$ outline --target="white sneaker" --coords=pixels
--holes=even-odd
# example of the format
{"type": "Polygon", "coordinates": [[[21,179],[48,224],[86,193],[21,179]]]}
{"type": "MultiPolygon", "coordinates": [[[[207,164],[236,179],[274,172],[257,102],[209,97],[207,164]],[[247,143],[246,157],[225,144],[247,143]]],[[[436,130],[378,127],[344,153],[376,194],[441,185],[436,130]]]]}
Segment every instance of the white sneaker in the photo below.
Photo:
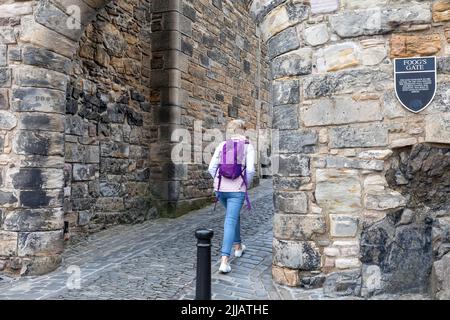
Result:
{"type": "Polygon", "coordinates": [[[224,264],[226,263],[221,263],[220,268],[219,266],[219,271],[222,273],[227,273],[231,272],[231,267],[228,263],[224,264]]]}
{"type": "Polygon", "coordinates": [[[234,256],[237,257],[241,257],[245,250],[246,250],[246,246],[243,244],[241,244],[241,249],[239,250],[235,250],[234,252],[234,256]]]}

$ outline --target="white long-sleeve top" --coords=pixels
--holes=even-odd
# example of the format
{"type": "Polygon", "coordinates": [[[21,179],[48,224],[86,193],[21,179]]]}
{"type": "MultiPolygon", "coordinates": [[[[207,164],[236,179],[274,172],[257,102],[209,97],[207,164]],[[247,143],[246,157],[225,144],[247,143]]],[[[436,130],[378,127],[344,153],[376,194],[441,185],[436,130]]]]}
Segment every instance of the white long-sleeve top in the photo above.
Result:
{"type": "MultiPolygon", "coordinates": [[[[209,165],[208,171],[214,179],[214,190],[222,192],[245,192],[246,190],[245,184],[243,184],[243,178],[239,177],[234,180],[222,177],[221,181],[220,190],[218,190],[219,178],[216,174],[219,165],[224,144],[226,143],[226,140],[217,146],[214,153],[209,165]]],[[[255,173],[255,154],[254,147],[250,144],[245,144],[245,160],[247,184],[250,186],[255,173]]]]}

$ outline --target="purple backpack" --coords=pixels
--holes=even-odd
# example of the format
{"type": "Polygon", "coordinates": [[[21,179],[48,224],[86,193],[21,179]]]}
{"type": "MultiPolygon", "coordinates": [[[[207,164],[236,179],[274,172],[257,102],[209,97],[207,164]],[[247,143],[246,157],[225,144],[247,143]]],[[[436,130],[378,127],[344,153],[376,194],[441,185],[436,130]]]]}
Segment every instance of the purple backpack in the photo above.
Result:
{"type": "Polygon", "coordinates": [[[223,177],[234,180],[240,177],[242,177],[243,182],[241,186],[244,185],[246,186],[246,190],[245,195],[248,210],[252,209],[251,208],[247,190],[248,188],[248,184],[245,172],[246,171],[245,146],[250,141],[244,140],[234,140],[230,139],[225,142],[222,149],[221,158],[217,169],[216,176],[218,172],[218,191],[220,191],[221,181],[223,177]]]}

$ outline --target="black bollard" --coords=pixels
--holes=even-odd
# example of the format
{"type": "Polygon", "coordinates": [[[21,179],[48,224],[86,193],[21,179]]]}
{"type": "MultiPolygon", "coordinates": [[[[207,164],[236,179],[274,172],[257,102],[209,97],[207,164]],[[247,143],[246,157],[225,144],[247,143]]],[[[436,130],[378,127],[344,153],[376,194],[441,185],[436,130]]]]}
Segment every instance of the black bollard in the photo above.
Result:
{"type": "Polygon", "coordinates": [[[200,229],[195,231],[195,235],[197,239],[197,267],[196,290],[196,300],[211,300],[211,239],[213,238],[214,232],[209,229],[200,229]]]}

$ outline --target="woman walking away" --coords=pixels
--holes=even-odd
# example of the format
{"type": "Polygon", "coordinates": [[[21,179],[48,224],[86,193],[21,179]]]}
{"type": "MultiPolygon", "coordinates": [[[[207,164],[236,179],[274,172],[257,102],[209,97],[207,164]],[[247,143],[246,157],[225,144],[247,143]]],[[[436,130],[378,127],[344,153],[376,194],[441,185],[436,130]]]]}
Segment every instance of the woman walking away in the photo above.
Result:
{"type": "Polygon", "coordinates": [[[247,247],[241,243],[240,230],[240,212],[245,200],[249,209],[251,208],[247,192],[248,187],[251,183],[255,172],[255,168],[254,164],[255,158],[254,149],[244,135],[245,127],[245,122],[242,120],[232,120],[227,127],[227,131],[230,135],[229,139],[220,143],[216,149],[209,165],[208,171],[214,179],[214,189],[216,194],[217,200],[221,202],[226,209],[226,215],[224,225],[224,231],[223,242],[221,252],[221,263],[219,271],[223,273],[229,273],[231,270],[228,260],[231,254],[232,246],[235,248],[234,257],[241,257],[247,247]]]}

